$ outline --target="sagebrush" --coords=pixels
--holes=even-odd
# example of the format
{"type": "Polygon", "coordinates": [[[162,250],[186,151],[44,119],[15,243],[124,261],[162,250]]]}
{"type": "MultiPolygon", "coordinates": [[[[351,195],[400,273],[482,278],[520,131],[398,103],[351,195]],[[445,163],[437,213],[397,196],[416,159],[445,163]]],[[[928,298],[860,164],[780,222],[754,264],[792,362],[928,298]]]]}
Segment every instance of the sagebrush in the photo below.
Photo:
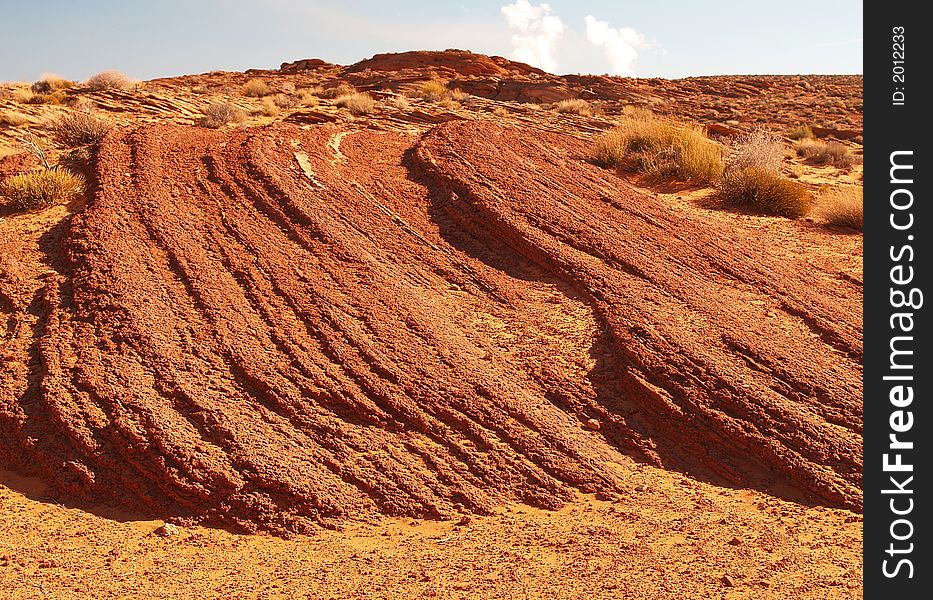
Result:
{"type": "Polygon", "coordinates": [[[244,121],[247,117],[246,113],[243,109],[232,104],[220,101],[217,101],[210,104],[204,111],[204,116],[200,119],[199,124],[203,126],[214,128],[218,128],[228,123],[236,123],[244,121]]]}
{"type": "Polygon", "coordinates": [[[850,168],[856,163],[856,157],[850,148],[836,141],[824,142],[811,139],[803,139],[795,145],[796,153],[812,164],[823,165],[830,165],[845,169],[850,168]]]}
{"type": "Polygon", "coordinates": [[[132,83],[132,80],[122,72],[114,70],[109,70],[94,75],[87,80],[84,84],[90,89],[95,91],[111,89],[121,89],[129,87],[132,83]]]}
{"type": "Polygon", "coordinates": [[[68,146],[78,146],[99,143],[114,126],[114,122],[108,118],[90,109],[79,109],[68,112],[53,119],[49,125],[55,138],[60,142],[68,146]]]}

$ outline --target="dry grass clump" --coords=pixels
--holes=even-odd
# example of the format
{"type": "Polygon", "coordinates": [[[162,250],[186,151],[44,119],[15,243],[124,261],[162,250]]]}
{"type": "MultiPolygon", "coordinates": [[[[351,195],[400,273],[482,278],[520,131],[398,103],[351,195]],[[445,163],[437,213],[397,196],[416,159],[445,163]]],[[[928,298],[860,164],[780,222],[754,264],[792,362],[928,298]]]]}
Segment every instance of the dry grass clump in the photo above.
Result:
{"type": "Polygon", "coordinates": [[[589,116],[593,113],[590,104],[585,100],[577,98],[578,99],[568,99],[560,101],[552,105],[552,109],[559,113],[570,114],[575,114],[583,116],[589,116]]]}
{"type": "Polygon", "coordinates": [[[128,87],[132,84],[132,80],[126,75],[119,71],[113,70],[109,70],[94,75],[85,82],[85,85],[92,90],[123,89],[128,87]]]}
{"type": "Polygon", "coordinates": [[[800,125],[790,129],[787,134],[787,137],[793,140],[813,139],[815,137],[811,127],[808,125],[800,125]]]}
{"type": "Polygon", "coordinates": [[[99,115],[93,110],[86,108],[71,111],[53,119],[49,124],[55,138],[60,142],[68,146],[78,146],[99,143],[114,126],[114,122],[105,117],[99,115]]]}
{"type": "Polygon", "coordinates": [[[257,111],[254,111],[254,114],[262,114],[266,116],[273,117],[279,114],[281,108],[276,103],[272,97],[264,97],[260,107],[257,111]]]}
{"type": "Polygon", "coordinates": [[[859,185],[845,185],[832,188],[820,195],[817,205],[819,215],[826,219],[830,224],[848,227],[862,231],[863,227],[863,187],[859,185]]]}
{"type": "Polygon", "coordinates": [[[312,90],[306,89],[298,91],[293,91],[289,93],[276,94],[271,100],[278,108],[285,109],[297,108],[303,106],[315,106],[319,104],[319,100],[312,90]]]}
{"type": "Polygon", "coordinates": [[[468,98],[469,94],[463,91],[459,88],[448,89],[448,95],[449,99],[457,102],[461,102],[468,98]]]}
{"type": "Polygon", "coordinates": [[[18,112],[10,111],[0,112],[0,123],[11,126],[19,126],[30,122],[30,118],[28,116],[18,112]]]}
{"type": "Polygon", "coordinates": [[[234,122],[238,123],[244,121],[247,117],[246,111],[232,104],[220,101],[215,101],[206,108],[204,116],[200,119],[199,124],[206,127],[218,128],[228,123],[234,122]]]}
{"type": "Polygon", "coordinates": [[[3,204],[19,210],[35,210],[47,208],[59,203],[69,200],[73,197],[84,192],[86,188],[86,182],[83,176],[61,168],[40,170],[12,176],[0,183],[0,195],[4,199],[3,204]]]}
{"type": "Polygon", "coordinates": [[[323,98],[328,99],[333,99],[345,96],[349,96],[356,93],[356,89],[351,85],[341,82],[337,86],[321,90],[318,95],[323,98]]]}
{"type": "Polygon", "coordinates": [[[831,165],[845,169],[851,168],[856,162],[856,158],[850,148],[838,142],[822,142],[811,139],[803,139],[796,144],[795,148],[798,155],[804,158],[810,163],[820,165],[831,165]]]}
{"type": "Polygon", "coordinates": [[[437,103],[446,108],[453,108],[460,106],[459,102],[465,100],[469,95],[458,88],[450,89],[447,83],[436,79],[423,82],[418,91],[418,95],[423,99],[429,102],[437,103]]]}
{"type": "Polygon", "coordinates": [[[271,95],[274,93],[273,91],[264,80],[254,78],[246,82],[241,88],[241,95],[249,97],[263,97],[271,95]]]}
{"type": "Polygon", "coordinates": [[[812,206],[812,197],[805,186],[782,175],[780,170],[783,162],[784,146],[776,135],[764,129],[757,129],[737,139],[733,147],[733,151],[725,166],[719,188],[721,196],[729,203],[736,206],[748,206],[767,213],[797,218],[807,213],[812,206]]]}
{"type": "Polygon", "coordinates": [[[429,101],[438,101],[446,97],[448,93],[447,86],[445,82],[438,80],[430,80],[422,84],[419,89],[419,93],[422,98],[429,101]]]}
{"type": "Polygon", "coordinates": [[[773,133],[763,128],[758,128],[737,138],[733,145],[733,153],[730,157],[727,164],[729,169],[759,168],[775,172],[779,172],[783,163],[785,151],[785,146],[779,137],[773,133]]]}
{"type": "Polygon", "coordinates": [[[508,116],[510,114],[508,110],[502,106],[495,106],[492,110],[492,112],[495,116],[502,117],[508,116]]]}
{"type": "Polygon", "coordinates": [[[812,197],[805,186],[772,170],[755,167],[741,169],[726,169],[719,186],[722,197],[731,204],[737,206],[748,206],[772,214],[794,218],[802,216],[808,212],[812,205],[812,197]]]}
{"type": "Polygon", "coordinates": [[[58,105],[62,104],[65,99],[64,93],[60,91],[45,93],[35,93],[32,89],[24,88],[15,90],[12,94],[12,99],[16,102],[27,104],[43,104],[58,105]]]}
{"type": "Polygon", "coordinates": [[[626,117],[615,127],[598,138],[594,152],[596,163],[605,166],[627,167],[653,178],[672,178],[699,183],[708,183],[714,181],[721,175],[723,168],[721,146],[707,137],[703,127],[656,116],[649,112],[626,117]]]}
{"type": "Polygon", "coordinates": [[[74,82],[65,79],[55,74],[45,74],[42,78],[31,85],[31,91],[37,94],[47,94],[58,91],[68,89],[74,86],[74,82]]]}
{"type": "Polygon", "coordinates": [[[408,110],[411,104],[408,98],[402,95],[395,95],[386,100],[386,104],[390,106],[399,110],[408,110]]]}
{"type": "Polygon", "coordinates": [[[372,97],[365,93],[352,93],[336,98],[335,103],[337,106],[345,108],[353,115],[367,114],[372,112],[375,108],[375,101],[372,97]]]}

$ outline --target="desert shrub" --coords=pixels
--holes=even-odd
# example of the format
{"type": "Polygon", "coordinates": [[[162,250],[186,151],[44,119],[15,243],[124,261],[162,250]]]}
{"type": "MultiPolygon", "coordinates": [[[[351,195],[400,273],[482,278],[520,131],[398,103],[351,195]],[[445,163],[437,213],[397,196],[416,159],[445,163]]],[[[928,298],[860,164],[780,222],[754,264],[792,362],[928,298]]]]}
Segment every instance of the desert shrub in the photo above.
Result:
{"type": "Polygon", "coordinates": [[[447,85],[443,82],[439,80],[429,80],[421,85],[419,89],[419,95],[424,99],[430,101],[437,101],[447,97],[448,93],[447,85]]]}
{"type": "Polygon", "coordinates": [[[812,164],[823,165],[832,165],[843,169],[850,168],[855,164],[856,158],[852,151],[846,146],[838,142],[822,142],[811,139],[804,139],[795,144],[796,153],[812,164]]]}
{"type": "Polygon", "coordinates": [[[314,94],[307,90],[301,90],[288,93],[277,94],[272,98],[272,102],[279,108],[284,109],[290,109],[302,106],[314,106],[319,104],[319,99],[314,94]]]}
{"type": "Polygon", "coordinates": [[[335,101],[335,105],[345,108],[355,115],[371,113],[375,108],[375,100],[366,93],[354,93],[338,97],[335,101]]]}
{"type": "Polygon", "coordinates": [[[249,97],[264,97],[273,94],[273,91],[264,80],[258,79],[249,79],[241,88],[241,95],[249,97]]]}
{"type": "Polygon", "coordinates": [[[814,138],[814,134],[810,126],[806,125],[800,125],[790,129],[787,134],[787,137],[793,140],[797,140],[810,139],[814,138]]]}
{"type": "Polygon", "coordinates": [[[606,132],[597,139],[594,151],[594,158],[597,163],[606,166],[628,167],[654,178],[673,178],[702,183],[714,182],[721,174],[723,168],[721,146],[707,137],[702,127],[656,116],[651,113],[627,116],[613,129],[606,132]]]}
{"type": "Polygon", "coordinates": [[[446,109],[451,110],[460,107],[460,103],[449,97],[445,97],[437,101],[436,100],[436,105],[446,109]]]}
{"type": "Polygon", "coordinates": [[[812,198],[807,188],[798,182],[791,180],[772,170],[756,167],[726,169],[719,185],[721,196],[729,203],[736,206],[748,206],[768,213],[790,217],[798,217],[807,213],[812,206],[812,198]]]}
{"type": "Polygon", "coordinates": [[[562,100],[552,105],[552,109],[559,113],[574,114],[585,116],[590,116],[592,112],[590,105],[587,101],[578,98],[576,99],[570,99],[562,100]]]}
{"type": "Polygon", "coordinates": [[[448,89],[448,94],[449,98],[455,101],[460,102],[465,101],[468,97],[470,95],[460,89],[460,88],[448,89]]]}
{"type": "Polygon", "coordinates": [[[280,108],[272,97],[266,97],[262,99],[260,107],[255,113],[262,114],[266,116],[273,117],[279,114],[280,108]]]}
{"type": "Polygon", "coordinates": [[[831,224],[845,226],[859,230],[863,230],[863,187],[859,185],[845,185],[832,188],[820,195],[817,205],[819,214],[831,224]]]}
{"type": "Polygon", "coordinates": [[[94,75],[85,82],[85,85],[92,90],[123,89],[130,86],[132,82],[130,78],[121,72],[114,70],[109,70],[94,75]]]}
{"type": "Polygon", "coordinates": [[[410,107],[410,102],[408,98],[402,95],[396,95],[389,98],[386,102],[389,106],[393,107],[400,110],[408,110],[410,107]]]}
{"type": "Polygon", "coordinates": [[[329,99],[333,99],[345,96],[349,96],[356,93],[356,89],[350,85],[342,82],[333,87],[321,90],[318,95],[323,98],[329,99]]]}
{"type": "Polygon", "coordinates": [[[60,105],[65,99],[65,95],[60,91],[45,93],[37,93],[29,89],[16,89],[12,95],[12,99],[17,102],[27,104],[43,104],[60,105]]]}
{"type": "Polygon", "coordinates": [[[502,106],[496,106],[492,109],[492,113],[499,117],[509,116],[509,111],[502,106]]]}
{"type": "Polygon", "coordinates": [[[205,110],[204,116],[200,119],[199,124],[203,126],[214,128],[218,128],[228,123],[235,122],[241,122],[245,120],[247,116],[244,110],[232,104],[219,101],[210,104],[205,110]]]}
{"type": "Polygon", "coordinates": [[[632,105],[626,105],[622,107],[621,114],[625,117],[632,118],[647,119],[653,117],[654,114],[650,108],[644,106],[632,105]]]}
{"type": "Polygon", "coordinates": [[[779,137],[766,129],[758,128],[737,138],[734,142],[732,148],[732,153],[726,164],[727,169],[758,168],[778,172],[782,165],[785,152],[785,146],[779,137]]]}
{"type": "Polygon", "coordinates": [[[33,83],[30,89],[37,94],[47,94],[58,91],[68,89],[74,86],[74,82],[65,79],[57,75],[51,74],[45,74],[40,80],[33,83]]]}
{"type": "Polygon", "coordinates": [[[83,193],[86,188],[86,182],[83,176],[61,168],[34,171],[9,177],[0,184],[0,196],[5,197],[5,203],[14,209],[27,210],[43,209],[68,200],[77,195],[83,193]]]}
{"type": "Polygon", "coordinates": [[[114,122],[105,117],[98,115],[95,111],[88,109],[78,109],[57,117],[51,121],[49,125],[55,138],[60,142],[68,146],[76,146],[99,143],[104,137],[114,126],[114,122]]]}
{"type": "Polygon", "coordinates": [[[12,126],[19,126],[30,122],[30,118],[24,114],[12,111],[4,111],[0,113],[0,123],[12,126]]]}

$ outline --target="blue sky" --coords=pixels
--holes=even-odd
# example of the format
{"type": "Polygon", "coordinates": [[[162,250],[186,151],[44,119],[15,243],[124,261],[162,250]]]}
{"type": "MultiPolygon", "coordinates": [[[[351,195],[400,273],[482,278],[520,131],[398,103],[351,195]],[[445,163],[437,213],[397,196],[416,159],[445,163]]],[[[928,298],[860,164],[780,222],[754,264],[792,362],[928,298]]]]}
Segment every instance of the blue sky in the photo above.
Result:
{"type": "Polygon", "coordinates": [[[512,0],[460,2],[390,2],[366,0],[327,3],[310,0],[106,0],[25,2],[21,0],[2,0],[0,30],[0,81],[36,79],[47,71],[78,80],[105,69],[117,69],[139,79],[221,70],[276,67],[283,61],[316,57],[346,65],[380,52],[456,48],[522,59],[557,73],[608,73],[666,77],[712,74],[862,73],[862,2],[847,0],[783,0],[779,2],[748,0],[667,0],[563,1],[512,0]]]}

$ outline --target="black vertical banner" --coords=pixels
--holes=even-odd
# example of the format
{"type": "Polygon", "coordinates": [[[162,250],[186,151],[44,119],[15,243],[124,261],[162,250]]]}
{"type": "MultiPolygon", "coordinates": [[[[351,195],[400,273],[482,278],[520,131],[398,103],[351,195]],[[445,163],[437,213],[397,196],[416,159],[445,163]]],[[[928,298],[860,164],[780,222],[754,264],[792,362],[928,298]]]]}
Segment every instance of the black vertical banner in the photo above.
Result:
{"type": "Polygon", "coordinates": [[[933,434],[931,402],[933,371],[930,349],[929,328],[933,258],[928,247],[933,228],[929,207],[933,140],[930,135],[931,104],[928,77],[933,50],[926,2],[866,2],[864,14],[864,188],[865,216],[864,239],[864,584],[865,598],[904,599],[933,597],[933,534],[927,525],[931,504],[933,434]]]}

